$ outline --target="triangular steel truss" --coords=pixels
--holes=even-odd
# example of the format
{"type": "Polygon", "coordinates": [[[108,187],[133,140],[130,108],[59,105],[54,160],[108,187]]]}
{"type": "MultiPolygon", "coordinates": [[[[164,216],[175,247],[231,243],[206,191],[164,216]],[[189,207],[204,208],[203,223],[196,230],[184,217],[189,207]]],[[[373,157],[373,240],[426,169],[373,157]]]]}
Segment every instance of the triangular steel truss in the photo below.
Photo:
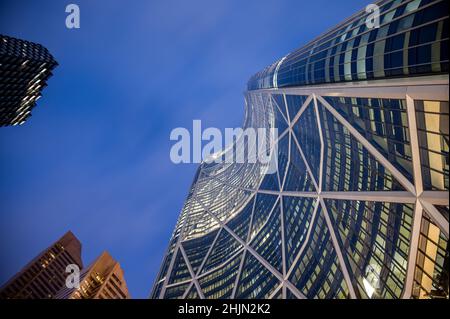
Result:
{"type": "MultiPolygon", "coordinates": [[[[358,298],[351,272],[345,261],[342,244],[339,240],[325,200],[338,200],[399,203],[414,205],[414,215],[411,232],[407,270],[402,297],[410,298],[412,288],[422,214],[426,212],[448,239],[449,233],[449,224],[445,217],[433,205],[449,205],[448,191],[423,191],[422,176],[414,101],[429,98],[426,93],[423,97],[421,92],[427,92],[427,85],[436,93],[436,86],[432,83],[424,85],[421,90],[396,82],[398,89],[393,91],[387,80],[384,85],[362,85],[350,87],[329,86],[318,88],[299,88],[250,91],[246,96],[246,126],[273,125],[275,112],[279,121],[285,121],[286,130],[280,133],[277,143],[286,137],[289,141],[286,172],[291,164],[291,153],[294,147],[303,162],[307,177],[311,180],[315,191],[285,191],[286,176],[276,173],[279,189],[261,189],[262,180],[264,176],[261,172],[262,168],[256,165],[234,164],[216,164],[201,167],[199,176],[192,187],[189,198],[177,225],[174,235],[178,240],[166,273],[160,274],[156,285],[160,284],[159,294],[155,297],[164,298],[166,290],[172,286],[187,285],[185,291],[180,297],[187,298],[190,294],[205,299],[205,294],[200,283],[201,279],[226,265],[237,256],[241,256],[238,269],[234,274],[233,282],[227,296],[231,298],[237,297],[246,257],[253,256],[276,280],[277,284],[273,285],[265,297],[287,298],[289,292],[297,298],[308,297],[292,283],[291,278],[297,264],[301,258],[314,232],[315,222],[319,215],[325,220],[339,268],[348,290],[348,298],[358,298]],[[407,111],[414,177],[414,181],[410,181],[375,147],[336,110],[324,97],[329,96],[344,96],[376,98],[384,98],[383,90],[389,87],[389,97],[406,100],[407,111]],[[404,189],[403,191],[328,191],[323,189],[325,146],[321,116],[318,108],[322,108],[333,115],[335,120],[381,164],[404,189]],[[258,234],[250,235],[256,219],[255,212],[255,196],[273,196],[272,207],[266,212],[264,224],[268,222],[276,209],[280,209],[279,223],[281,234],[282,268],[278,269],[256,251],[252,246],[251,240],[258,234]],[[286,254],[285,213],[283,203],[285,197],[311,198],[315,201],[308,228],[303,237],[303,244],[296,249],[296,255],[290,257],[294,260],[288,268],[286,254]],[[320,144],[320,158],[319,177],[315,175],[304,151],[304,147],[294,133],[294,127],[302,117],[307,108],[313,108],[316,118],[320,144]],[[216,233],[198,269],[194,271],[182,243],[187,240],[198,238],[213,231],[216,233]],[[227,233],[239,244],[239,248],[226,258],[216,267],[205,272],[202,271],[220,237],[227,233]],[[246,205],[250,213],[249,222],[246,239],[239,236],[228,226],[228,222],[239,215],[246,205]],[[189,271],[185,281],[169,284],[169,276],[172,272],[178,252],[181,252],[189,271]],[[297,114],[289,114],[287,95],[294,96],[302,96],[303,105],[297,105],[297,114]]],[[[448,94],[441,90],[437,96],[442,100],[448,101],[448,94]]],[[[258,230],[263,230],[264,223],[258,230]]]]}

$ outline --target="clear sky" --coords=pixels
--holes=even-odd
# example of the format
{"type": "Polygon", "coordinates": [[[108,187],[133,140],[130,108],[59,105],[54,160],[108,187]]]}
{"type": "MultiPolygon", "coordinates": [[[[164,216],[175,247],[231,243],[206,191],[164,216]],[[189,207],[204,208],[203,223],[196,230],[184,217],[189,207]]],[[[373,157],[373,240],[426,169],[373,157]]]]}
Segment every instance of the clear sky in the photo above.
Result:
{"type": "Polygon", "coordinates": [[[289,52],[301,46],[369,4],[370,0],[272,0],[160,0],[156,1],[74,0],[1,0],[0,5],[0,33],[40,43],[47,47],[59,63],[29,121],[21,127],[0,128],[0,283],[4,282],[39,252],[71,229],[83,244],[83,259],[86,266],[106,249],[121,263],[132,298],[144,298],[148,296],[172,231],[196,169],[195,165],[173,165],[169,159],[171,129],[178,127],[191,128],[193,119],[201,119],[204,127],[240,127],[243,119],[243,91],[250,76],[289,52]],[[79,4],[81,11],[81,28],[69,30],[65,26],[65,6],[70,3],[79,4]]]}

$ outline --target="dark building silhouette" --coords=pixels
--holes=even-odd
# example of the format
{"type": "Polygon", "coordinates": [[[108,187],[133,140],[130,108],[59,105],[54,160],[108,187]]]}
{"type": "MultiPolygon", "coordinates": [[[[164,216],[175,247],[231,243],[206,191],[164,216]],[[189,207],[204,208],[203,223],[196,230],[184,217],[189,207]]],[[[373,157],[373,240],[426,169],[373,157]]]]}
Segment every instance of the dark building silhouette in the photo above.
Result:
{"type": "Polygon", "coordinates": [[[57,63],[47,49],[40,44],[18,39],[0,34],[0,126],[14,125],[18,125],[22,124],[31,116],[31,112],[41,95],[42,90],[47,86],[46,82],[52,75],[52,71],[57,65],[57,63]]]}

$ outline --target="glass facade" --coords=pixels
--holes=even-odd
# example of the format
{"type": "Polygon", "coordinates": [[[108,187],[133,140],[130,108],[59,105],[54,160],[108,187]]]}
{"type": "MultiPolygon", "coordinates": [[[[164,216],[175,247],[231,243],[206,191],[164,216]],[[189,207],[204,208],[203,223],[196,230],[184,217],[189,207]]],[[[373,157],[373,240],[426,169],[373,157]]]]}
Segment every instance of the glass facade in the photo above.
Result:
{"type": "Polygon", "coordinates": [[[278,87],[286,87],[350,81],[379,79],[430,74],[448,73],[449,61],[448,55],[449,25],[449,2],[445,0],[389,0],[377,2],[380,8],[380,28],[368,29],[366,23],[367,15],[364,10],[343,23],[338,27],[290,54],[253,76],[248,83],[248,90],[278,87]]]}
{"type": "MultiPolygon", "coordinates": [[[[259,163],[201,163],[174,231],[150,298],[319,298],[448,298],[448,226],[449,139],[448,76],[448,41],[448,1],[413,1],[381,1],[381,27],[367,31],[364,12],[359,13],[318,39],[273,64],[250,79],[245,97],[245,116],[243,128],[278,128],[279,136],[271,150],[277,161],[276,173],[267,174],[267,166],[259,163]],[[313,86],[321,83],[331,83],[327,86],[313,86]],[[335,82],[351,82],[343,85],[335,82]]],[[[216,156],[227,156],[228,148],[216,156]]]]}
{"type": "Polygon", "coordinates": [[[448,236],[445,236],[437,226],[433,224],[428,216],[424,214],[421,224],[419,244],[419,248],[414,276],[413,298],[448,298],[449,284],[449,257],[448,236]]]}
{"type": "Polygon", "coordinates": [[[428,190],[449,190],[449,103],[441,101],[419,101],[415,102],[416,113],[418,129],[420,153],[422,168],[422,174],[424,181],[424,187],[428,190]]]}

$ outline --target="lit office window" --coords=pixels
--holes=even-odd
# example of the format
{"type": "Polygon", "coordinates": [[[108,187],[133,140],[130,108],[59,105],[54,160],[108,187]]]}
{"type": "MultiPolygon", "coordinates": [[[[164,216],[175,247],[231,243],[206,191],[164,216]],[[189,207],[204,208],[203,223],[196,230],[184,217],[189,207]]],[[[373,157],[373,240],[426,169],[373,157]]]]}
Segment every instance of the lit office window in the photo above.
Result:
{"type": "Polygon", "coordinates": [[[437,101],[415,101],[416,115],[422,171],[422,179],[426,190],[449,190],[449,103],[437,101]]]}
{"type": "Polygon", "coordinates": [[[417,255],[412,296],[419,299],[449,298],[449,260],[448,239],[440,230],[437,226],[433,224],[427,214],[424,213],[421,224],[421,228],[419,240],[419,246],[417,255]]]}

